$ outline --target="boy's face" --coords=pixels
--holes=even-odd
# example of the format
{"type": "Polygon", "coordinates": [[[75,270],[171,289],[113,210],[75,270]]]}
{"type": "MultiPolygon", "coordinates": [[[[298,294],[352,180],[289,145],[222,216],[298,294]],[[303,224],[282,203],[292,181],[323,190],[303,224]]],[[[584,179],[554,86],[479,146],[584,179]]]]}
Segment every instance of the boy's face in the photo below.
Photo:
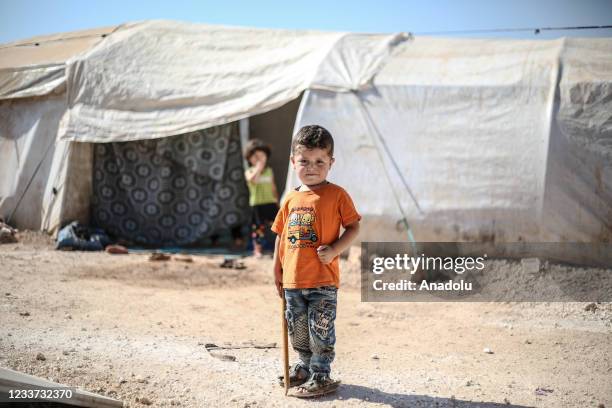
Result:
{"type": "Polygon", "coordinates": [[[291,156],[291,160],[293,167],[302,183],[309,186],[319,184],[326,180],[327,175],[334,161],[334,160],[329,154],[328,150],[319,148],[309,149],[301,148],[295,153],[297,154],[291,156]]]}

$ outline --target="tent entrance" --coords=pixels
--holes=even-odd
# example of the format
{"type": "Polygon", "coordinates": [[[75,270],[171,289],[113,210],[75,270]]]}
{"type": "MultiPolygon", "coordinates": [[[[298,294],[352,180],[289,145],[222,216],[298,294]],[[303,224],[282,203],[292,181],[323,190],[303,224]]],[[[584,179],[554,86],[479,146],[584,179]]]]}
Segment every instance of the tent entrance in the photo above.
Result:
{"type": "Polygon", "coordinates": [[[103,229],[112,235],[142,246],[184,246],[201,244],[208,238],[222,231],[243,226],[249,218],[248,192],[245,182],[238,122],[166,138],[137,141],[98,144],[94,145],[93,175],[93,193],[91,211],[92,224],[103,229]]]}
{"type": "Polygon", "coordinates": [[[288,170],[290,149],[294,127],[298,111],[302,98],[303,92],[299,97],[274,110],[261,114],[253,116],[249,118],[249,138],[257,138],[270,145],[272,152],[269,164],[274,173],[277,190],[281,195],[285,188],[288,170]]]}

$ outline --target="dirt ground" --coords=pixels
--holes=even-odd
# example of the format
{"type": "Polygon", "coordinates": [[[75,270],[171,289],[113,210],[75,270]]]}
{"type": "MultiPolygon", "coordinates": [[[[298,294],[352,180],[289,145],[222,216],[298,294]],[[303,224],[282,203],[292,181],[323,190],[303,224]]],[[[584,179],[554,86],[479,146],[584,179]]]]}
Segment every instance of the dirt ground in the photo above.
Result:
{"type": "Polygon", "coordinates": [[[53,242],[42,234],[25,232],[19,235],[20,243],[0,245],[0,366],[39,376],[123,400],[126,406],[237,407],[338,407],[342,406],[415,407],[612,407],[612,305],[606,303],[587,308],[585,303],[361,303],[360,298],[358,268],[344,261],[337,320],[337,355],[332,374],[343,382],[338,394],[305,402],[285,397],[275,379],[280,370],[280,348],[254,348],[280,342],[280,304],[273,288],[270,260],[245,259],[246,270],[219,269],[222,256],[194,256],[191,263],[173,260],[151,262],[146,254],[112,255],[103,253],[61,252],[53,250],[53,242]],[[209,352],[204,345],[208,343],[246,347],[209,352]]]}

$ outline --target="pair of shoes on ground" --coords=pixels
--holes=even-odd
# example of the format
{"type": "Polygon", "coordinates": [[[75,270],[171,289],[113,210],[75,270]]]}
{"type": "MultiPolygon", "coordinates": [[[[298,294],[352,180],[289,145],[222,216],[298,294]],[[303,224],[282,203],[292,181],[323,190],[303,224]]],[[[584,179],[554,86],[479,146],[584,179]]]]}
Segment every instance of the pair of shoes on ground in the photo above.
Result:
{"type": "MultiPolygon", "coordinates": [[[[336,391],[339,387],[340,381],[331,379],[327,373],[310,373],[309,369],[298,363],[296,363],[291,368],[289,374],[289,387],[297,387],[295,391],[290,395],[300,398],[304,398],[320,396],[336,391]]],[[[279,382],[281,386],[284,386],[284,376],[279,376],[279,382]]]]}

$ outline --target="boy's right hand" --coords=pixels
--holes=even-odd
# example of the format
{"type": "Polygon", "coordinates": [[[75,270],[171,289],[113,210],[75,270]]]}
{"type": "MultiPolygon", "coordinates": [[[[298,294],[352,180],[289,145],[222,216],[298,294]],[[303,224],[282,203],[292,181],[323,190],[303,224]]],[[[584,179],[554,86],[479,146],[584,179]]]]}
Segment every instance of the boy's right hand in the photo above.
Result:
{"type": "Polygon", "coordinates": [[[283,291],[282,278],[282,270],[280,267],[276,267],[274,271],[274,277],[275,283],[277,290],[278,295],[282,298],[283,291]]]}
{"type": "Polygon", "coordinates": [[[279,256],[280,238],[277,234],[275,241],[275,248],[273,258],[273,265],[274,277],[275,283],[279,297],[283,298],[283,287],[282,283],[283,279],[283,271],[279,256]]]}
{"type": "Polygon", "coordinates": [[[282,298],[283,296],[283,291],[282,280],[279,280],[275,279],[275,283],[277,290],[278,295],[282,298]]]}

